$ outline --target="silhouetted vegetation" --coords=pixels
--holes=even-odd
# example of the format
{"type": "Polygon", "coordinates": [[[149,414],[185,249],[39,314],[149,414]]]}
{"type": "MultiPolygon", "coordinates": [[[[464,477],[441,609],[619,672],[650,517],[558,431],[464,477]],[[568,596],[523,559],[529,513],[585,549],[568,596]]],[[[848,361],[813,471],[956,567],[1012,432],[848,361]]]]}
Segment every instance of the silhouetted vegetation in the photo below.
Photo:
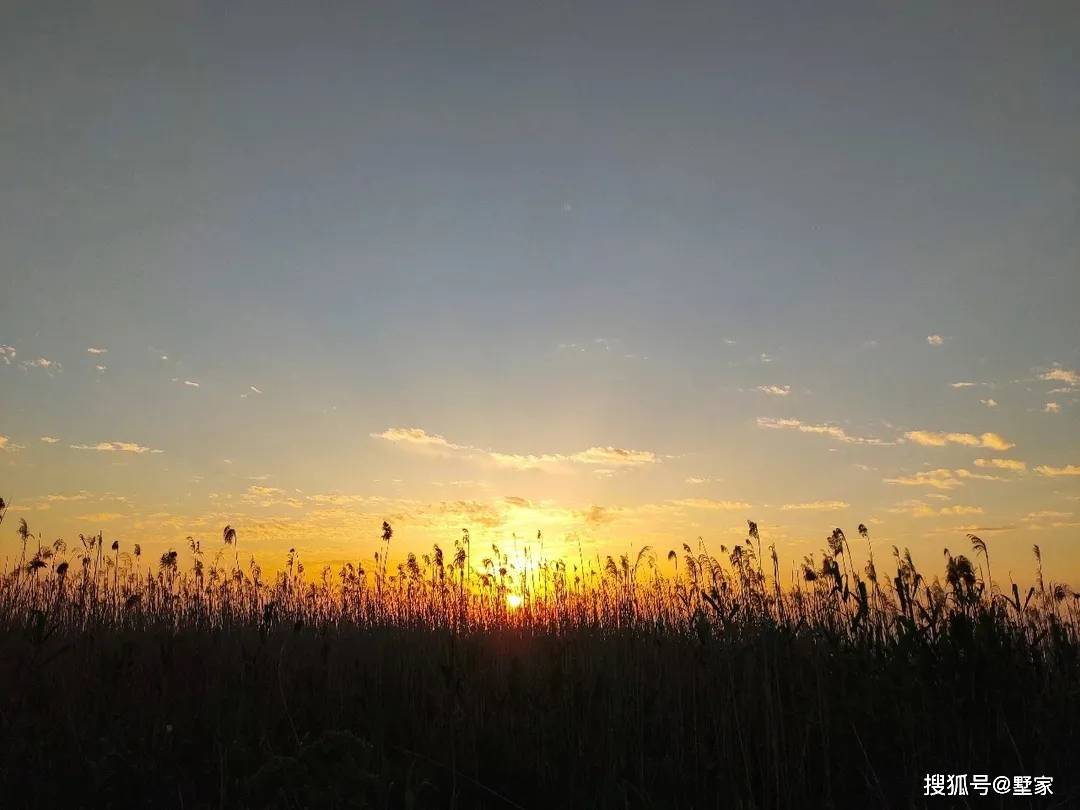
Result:
{"type": "Polygon", "coordinates": [[[991,578],[990,549],[972,535],[972,557],[946,552],[944,580],[926,578],[906,551],[877,558],[865,527],[859,526],[858,553],[839,528],[830,534],[820,559],[806,557],[798,581],[782,582],[775,549],[764,551],[754,523],[745,542],[712,555],[700,541],[657,556],[651,548],[622,558],[546,560],[493,547],[478,553],[466,531],[447,551],[397,555],[386,523],[372,568],[356,563],[310,578],[294,550],[278,574],[266,578],[254,560],[243,566],[234,529],[226,527],[213,553],[189,538],[190,567],[172,550],[152,561],[99,535],[43,546],[24,521],[17,527],[19,565],[0,578],[0,782],[4,806],[289,807],[621,807],[754,808],[1003,806],[1004,798],[923,799],[924,773],[1048,774],[1055,777],[1053,798],[1022,800],[1027,807],[1072,806],[1079,800],[1071,772],[1080,753],[1079,600],[1066,586],[1044,582],[1038,549],[1037,585],[1026,592],[991,578]]]}

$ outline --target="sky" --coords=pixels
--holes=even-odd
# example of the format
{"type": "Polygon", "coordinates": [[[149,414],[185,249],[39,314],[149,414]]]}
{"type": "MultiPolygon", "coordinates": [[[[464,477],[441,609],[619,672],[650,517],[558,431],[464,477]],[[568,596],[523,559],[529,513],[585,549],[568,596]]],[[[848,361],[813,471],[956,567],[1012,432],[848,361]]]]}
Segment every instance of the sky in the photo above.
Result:
{"type": "Polygon", "coordinates": [[[969,532],[988,541],[995,573],[1030,581],[1036,543],[1050,575],[1080,585],[1080,71],[1076,4],[886,3],[404,3],[17,3],[0,35],[0,492],[11,508],[0,530],[0,556],[18,554],[17,519],[47,540],[99,532],[157,555],[195,536],[214,549],[227,522],[268,569],[294,546],[313,564],[371,558],[384,518],[395,526],[394,551],[449,547],[466,527],[476,543],[544,542],[546,555],[674,548],[700,537],[713,552],[742,539],[752,518],[789,571],[837,525],[853,537],[864,522],[879,555],[904,546],[933,570],[945,549],[970,554],[969,532]]]}

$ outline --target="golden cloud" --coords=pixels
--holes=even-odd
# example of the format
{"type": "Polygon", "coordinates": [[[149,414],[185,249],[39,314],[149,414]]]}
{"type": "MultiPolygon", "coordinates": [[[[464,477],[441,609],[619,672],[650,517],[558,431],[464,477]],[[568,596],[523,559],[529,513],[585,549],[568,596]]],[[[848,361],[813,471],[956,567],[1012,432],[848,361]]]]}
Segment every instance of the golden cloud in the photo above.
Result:
{"type": "Polygon", "coordinates": [[[919,445],[937,447],[953,444],[1003,451],[1011,448],[1016,445],[995,433],[989,432],[978,435],[969,433],[916,430],[907,432],[905,438],[919,445]]]}

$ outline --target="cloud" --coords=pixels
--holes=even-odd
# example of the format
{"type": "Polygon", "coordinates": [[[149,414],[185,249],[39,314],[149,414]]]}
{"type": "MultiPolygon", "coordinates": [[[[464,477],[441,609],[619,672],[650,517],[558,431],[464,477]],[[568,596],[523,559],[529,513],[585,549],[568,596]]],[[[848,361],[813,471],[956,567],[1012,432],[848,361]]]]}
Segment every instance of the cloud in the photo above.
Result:
{"type": "Polygon", "coordinates": [[[942,346],[945,342],[946,338],[940,335],[933,334],[926,337],[926,339],[928,344],[932,346],[942,346]]]}
{"type": "Polygon", "coordinates": [[[990,467],[1017,472],[1022,472],[1027,469],[1027,465],[1024,461],[1013,459],[990,459],[978,458],[973,461],[976,467],[990,467]]]}
{"type": "Polygon", "coordinates": [[[624,359],[631,360],[648,360],[648,356],[639,353],[629,352],[625,350],[623,341],[618,338],[607,338],[599,337],[585,343],[571,342],[564,342],[556,345],[559,352],[579,354],[591,353],[596,354],[605,354],[611,356],[620,356],[624,359]]]}
{"type": "Polygon", "coordinates": [[[658,460],[655,454],[650,451],[631,450],[608,446],[606,447],[593,447],[568,457],[573,461],[586,464],[602,464],[620,466],[635,466],[654,463],[658,460]]]}
{"type": "Polygon", "coordinates": [[[975,387],[978,383],[967,381],[960,382],[954,382],[950,384],[950,387],[957,389],[975,387]]]}
{"type": "Polygon", "coordinates": [[[1069,512],[1050,510],[1043,510],[1039,511],[1031,512],[1026,515],[1025,519],[1030,520],[1039,520],[1049,518],[1062,518],[1071,517],[1073,513],[1069,512]]]}
{"type": "Polygon", "coordinates": [[[684,479],[684,483],[695,485],[699,485],[703,484],[708,483],[712,480],[711,478],[690,476],[684,479]]]}
{"type": "Polygon", "coordinates": [[[827,424],[809,424],[796,419],[779,419],[768,417],[758,417],[756,423],[758,427],[769,429],[784,429],[795,430],[805,433],[824,435],[841,442],[848,443],[884,446],[894,444],[877,438],[862,437],[849,435],[839,426],[827,424]]]}
{"type": "Polygon", "coordinates": [[[924,486],[941,490],[950,490],[963,486],[965,480],[973,479],[999,481],[1006,480],[997,476],[974,473],[965,469],[958,469],[952,470],[943,468],[919,472],[909,476],[901,476],[883,479],[885,483],[907,486],[924,486]]]}
{"type": "Polygon", "coordinates": [[[534,504],[529,500],[519,496],[504,496],[502,500],[505,503],[511,506],[522,508],[531,508],[534,504]]]}
{"type": "Polygon", "coordinates": [[[13,347],[5,345],[0,345],[0,363],[7,365],[11,365],[16,356],[16,351],[13,347]]]}
{"type": "Polygon", "coordinates": [[[281,488],[258,485],[253,485],[248,487],[242,499],[261,507],[286,506],[295,509],[301,508],[304,504],[300,499],[290,496],[281,488]]]}
{"type": "Polygon", "coordinates": [[[97,364],[96,366],[95,364],[95,369],[99,372],[103,372],[107,370],[107,366],[103,364],[97,364]]]}
{"type": "Polygon", "coordinates": [[[128,498],[110,493],[93,494],[85,490],[72,494],[55,493],[36,498],[20,504],[20,508],[30,511],[46,511],[51,509],[52,505],[60,503],[91,501],[100,502],[111,502],[123,504],[128,504],[128,498]]]}
{"type": "Polygon", "coordinates": [[[939,469],[935,470],[920,472],[910,476],[901,476],[883,479],[887,483],[908,486],[925,486],[943,490],[949,490],[963,486],[963,482],[958,480],[949,469],[939,469]]]}
{"type": "Polygon", "coordinates": [[[611,446],[596,446],[571,454],[546,453],[542,454],[520,454],[495,451],[451,442],[441,435],[429,433],[421,428],[401,428],[395,427],[370,435],[375,438],[401,444],[490,461],[499,466],[522,470],[573,464],[590,465],[608,467],[634,467],[658,462],[659,458],[651,451],[628,449],[611,446]]]}
{"type": "Polygon", "coordinates": [[[99,355],[107,353],[107,348],[88,347],[86,351],[90,354],[95,355],[99,355]]]}
{"type": "Polygon", "coordinates": [[[24,444],[12,443],[10,437],[2,434],[0,434],[0,451],[15,452],[26,448],[24,444]]]}
{"type": "Polygon", "coordinates": [[[980,403],[989,408],[994,408],[998,406],[998,403],[992,397],[987,399],[980,399],[980,403]]]}
{"type": "Polygon", "coordinates": [[[669,502],[674,506],[695,509],[723,511],[745,511],[752,508],[751,504],[742,501],[716,500],[705,498],[688,498],[676,500],[669,502]]]}
{"type": "Polygon", "coordinates": [[[111,522],[128,516],[121,513],[109,512],[96,512],[98,513],[85,514],[77,516],[77,519],[92,522],[111,522]]]}
{"type": "Polygon", "coordinates": [[[191,387],[198,388],[201,386],[198,382],[190,380],[184,380],[183,385],[191,387]]]}
{"type": "Polygon", "coordinates": [[[612,511],[601,506],[594,505],[579,513],[585,524],[594,526],[613,521],[615,516],[612,511]]]}
{"type": "Polygon", "coordinates": [[[919,445],[939,447],[949,444],[955,444],[972,447],[980,447],[988,449],[1005,451],[1015,446],[1015,444],[994,433],[987,432],[978,436],[969,433],[941,432],[917,430],[905,433],[905,438],[919,445]]]}
{"type": "Polygon", "coordinates": [[[1061,406],[1056,402],[1048,402],[1044,405],[1043,412],[1047,413],[1056,414],[1061,412],[1061,406]]]}
{"type": "Polygon", "coordinates": [[[22,367],[26,369],[37,368],[43,369],[50,372],[62,370],[62,366],[57,362],[44,357],[39,357],[36,359],[22,362],[22,367]]]}
{"type": "Polygon", "coordinates": [[[756,387],[755,390],[773,396],[787,396],[791,393],[791,389],[789,385],[762,385],[756,387]]]}
{"type": "Polygon", "coordinates": [[[53,508],[53,503],[69,503],[81,501],[111,501],[119,503],[126,503],[127,499],[120,495],[112,495],[110,491],[103,495],[94,495],[83,489],[72,495],[51,494],[19,504],[19,508],[34,512],[46,512],[53,508]]]}
{"type": "Polygon", "coordinates": [[[782,511],[836,511],[846,509],[850,507],[849,503],[837,500],[831,500],[829,501],[816,501],[810,502],[785,504],[780,507],[782,511]]]}
{"type": "Polygon", "coordinates": [[[947,516],[957,516],[983,514],[983,508],[978,506],[954,505],[936,508],[920,500],[913,500],[903,502],[888,510],[892,514],[906,514],[915,518],[925,518],[947,516]]]}
{"type": "Polygon", "coordinates": [[[59,442],[59,439],[51,436],[41,436],[39,441],[49,444],[54,444],[59,442]]]}
{"type": "Polygon", "coordinates": [[[263,392],[262,390],[257,387],[253,385],[252,385],[250,386],[249,387],[250,391],[256,394],[262,394],[263,392]]]}
{"type": "Polygon", "coordinates": [[[1039,379],[1046,381],[1065,382],[1070,388],[1080,387],[1080,375],[1077,371],[1060,367],[1056,367],[1039,374],[1039,379]]]}
{"type": "Polygon", "coordinates": [[[984,511],[982,507],[974,506],[955,505],[943,507],[939,512],[940,515],[964,515],[983,514],[984,511]]]}
{"type": "Polygon", "coordinates": [[[85,450],[90,450],[104,452],[123,452],[135,454],[142,454],[146,453],[157,454],[163,453],[165,451],[144,446],[131,442],[122,442],[112,441],[110,442],[100,442],[94,445],[78,444],[69,445],[70,449],[85,450]]]}
{"type": "Polygon", "coordinates": [[[380,433],[369,434],[374,438],[379,438],[391,442],[443,448],[450,450],[469,450],[466,446],[453,444],[439,434],[431,434],[421,428],[397,428],[391,427],[380,433]]]}
{"type": "Polygon", "coordinates": [[[1035,471],[1041,475],[1049,477],[1080,476],[1080,466],[1070,464],[1063,467],[1055,467],[1047,465],[1042,465],[1035,467],[1035,471]]]}

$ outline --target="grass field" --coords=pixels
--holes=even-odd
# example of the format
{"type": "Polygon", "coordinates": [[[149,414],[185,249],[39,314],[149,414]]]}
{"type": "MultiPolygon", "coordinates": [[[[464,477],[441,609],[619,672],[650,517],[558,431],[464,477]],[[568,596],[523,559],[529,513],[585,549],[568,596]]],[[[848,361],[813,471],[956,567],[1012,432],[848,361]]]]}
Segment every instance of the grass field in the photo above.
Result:
{"type": "Polygon", "coordinates": [[[176,551],[149,562],[139,551],[93,536],[42,547],[24,522],[13,532],[3,526],[3,547],[19,560],[0,580],[0,776],[4,806],[293,807],[761,808],[1078,806],[1080,794],[1073,772],[1080,753],[1079,600],[1067,587],[1044,580],[1037,547],[1034,587],[1028,590],[992,579],[992,549],[970,536],[971,556],[946,554],[940,578],[919,571],[908,553],[876,551],[864,526],[850,541],[839,529],[791,582],[751,522],[745,543],[710,554],[702,544],[614,559],[516,560],[497,547],[478,549],[465,533],[449,547],[418,556],[397,553],[387,524],[375,560],[312,577],[294,551],[276,576],[265,578],[254,560],[246,562],[229,527],[212,551],[191,540],[182,571],[176,551]],[[1054,775],[1052,797],[923,798],[926,773],[1054,775]]]}

